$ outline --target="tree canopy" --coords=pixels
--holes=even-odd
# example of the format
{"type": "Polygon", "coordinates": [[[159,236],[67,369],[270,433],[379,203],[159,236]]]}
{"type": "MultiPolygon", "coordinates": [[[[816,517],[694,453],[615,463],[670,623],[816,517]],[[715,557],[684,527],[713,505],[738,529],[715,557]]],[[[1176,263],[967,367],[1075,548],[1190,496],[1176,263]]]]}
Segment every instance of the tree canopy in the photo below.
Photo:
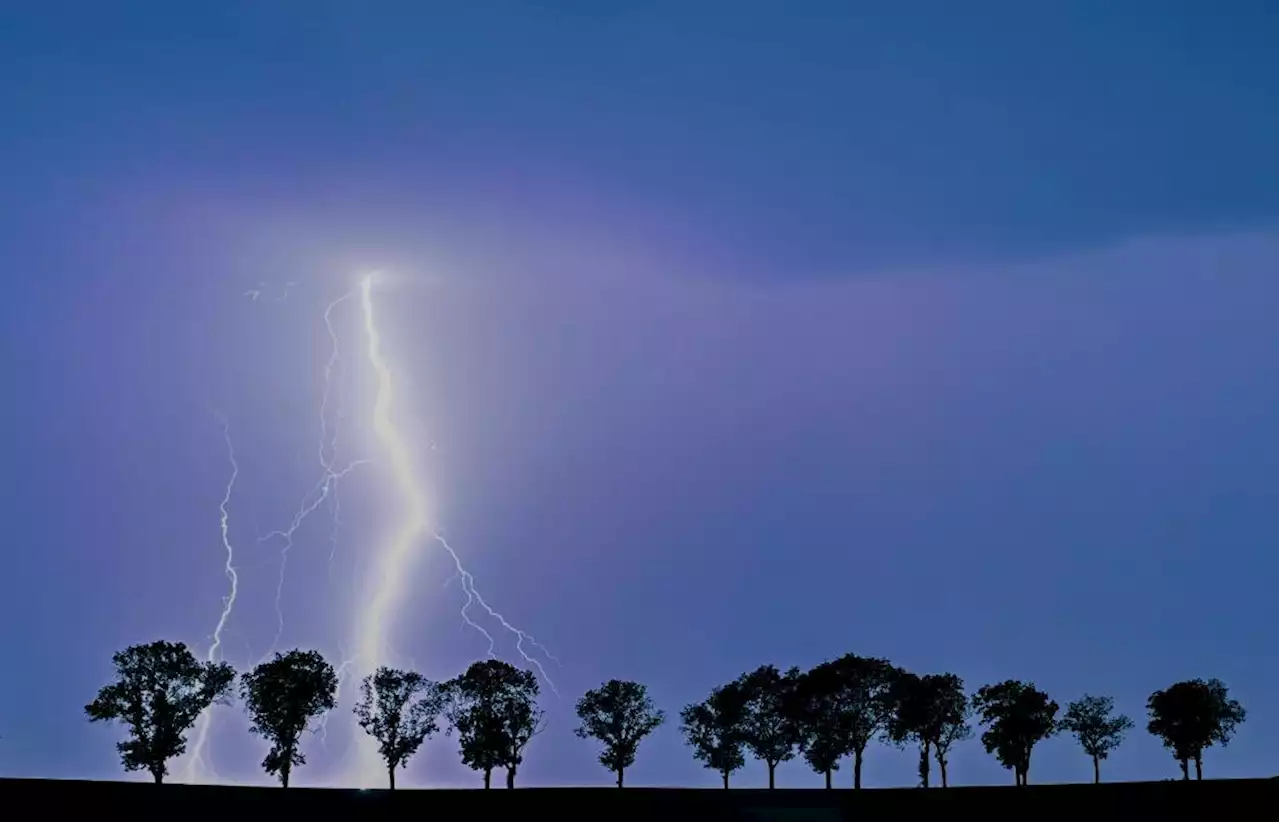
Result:
{"type": "Polygon", "coordinates": [[[417,672],[381,667],[374,673],[365,677],[361,684],[361,699],[354,708],[360,727],[379,743],[379,753],[388,768],[389,787],[394,791],[396,769],[405,765],[425,741],[438,729],[437,719],[443,709],[444,695],[440,686],[417,672]]]}
{"type": "Polygon", "coordinates": [[[721,775],[724,788],[728,788],[731,774],[744,766],[744,725],[746,717],[746,696],[736,682],[714,689],[708,698],[702,702],[685,706],[681,712],[681,730],[696,759],[721,775]]]}
{"type": "Polygon", "coordinates": [[[1047,694],[1035,688],[1034,684],[1011,680],[983,687],[973,696],[973,704],[987,730],[982,734],[981,740],[987,753],[994,753],[1003,766],[1014,771],[1016,784],[1023,785],[1027,783],[1032,750],[1038,742],[1051,736],[1059,729],[1055,718],[1059,707],[1047,694]]]}
{"type": "Polygon", "coordinates": [[[306,760],[299,747],[301,734],[306,730],[311,720],[334,708],[336,704],[337,677],[333,668],[319,652],[295,650],[284,653],[276,653],[272,659],[260,664],[241,678],[241,696],[252,722],[250,731],[266,739],[272,745],[262,763],[265,773],[279,776],[282,787],[288,788],[292,768],[306,764],[306,760]]]}
{"type": "Polygon", "coordinates": [[[1217,679],[1196,679],[1175,683],[1166,689],[1152,693],[1147,703],[1149,718],[1148,731],[1162,740],[1165,747],[1169,748],[1180,765],[1184,779],[1189,779],[1188,762],[1194,760],[1197,780],[1202,777],[1202,759],[1204,750],[1215,744],[1224,746],[1228,744],[1237,726],[1245,720],[1246,712],[1239,702],[1229,698],[1227,686],[1217,679]]]}
{"type": "Polygon", "coordinates": [[[507,770],[507,787],[513,789],[518,769],[523,760],[523,751],[532,738],[544,728],[543,713],[537,706],[539,687],[532,672],[521,670],[505,662],[491,659],[472,664],[463,674],[443,685],[449,700],[448,714],[452,730],[457,730],[463,764],[482,772],[485,788],[490,788],[492,771],[500,766],[507,770]]]}
{"type": "Polygon", "coordinates": [[[623,788],[625,770],[634,763],[639,742],[666,721],[664,712],[656,708],[647,694],[646,686],[640,683],[613,679],[586,693],[578,700],[575,709],[581,723],[574,733],[581,739],[591,738],[600,741],[604,747],[599,756],[599,762],[616,775],[616,785],[623,788]]]}
{"type": "Polygon", "coordinates": [[[1120,745],[1127,731],[1133,727],[1132,719],[1123,715],[1113,715],[1113,701],[1110,697],[1086,695],[1069,704],[1059,725],[1061,729],[1070,733],[1075,737],[1084,751],[1093,761],[1095,783],[1100,782],[1100,762],[1108,757],[1109,753],[1120,745]]]}
{"type": "Polygon", "coordinates": [[[113,654],[116,681],[102,688],[84,710],[90,721],[119,721],[128,728],[129,738],[116,744],[126,771],[148,770],[158,784],[167,776],[167,761],[185,752],[187,731],[193,726],[202,712],[214,704],[228,704],[236,673],[227,663],[199,662],[185,644],[162,641],[135,645],[113,654]]]}

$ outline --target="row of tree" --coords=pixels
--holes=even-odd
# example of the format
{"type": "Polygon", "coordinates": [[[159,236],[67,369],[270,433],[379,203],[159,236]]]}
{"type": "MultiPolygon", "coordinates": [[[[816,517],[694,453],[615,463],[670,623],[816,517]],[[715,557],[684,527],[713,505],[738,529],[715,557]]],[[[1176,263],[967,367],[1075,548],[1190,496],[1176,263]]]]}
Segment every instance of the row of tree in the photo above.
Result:
{"type": "MultiPolygon", "coordinates": [[[[712,691],[708,698],[681,711],[682,729],[697,759],[721,775],[725,788],[749,753],[765,764],[771,789],[777,765],[801,756],[829,787],[842,759],[851,758],[854,788],[860,788],[864,754],[875,739],[919,750],[919,786],[929,787],[932,762],[936,762],[942,787],[947,787],[947,768],[954,745],[973,736],[972,721],[984,728],[980,738],[983,748],[1014,774],[1016,785],[1027,784],[1033,749],[1041,741],[1062,732],[1070,733],[1093,762],[1095,782],[1100,781],[1100,765],[1122,742],[1133,721],[1115,712],[1111,697],[1086,695],[1070,703],[1060,718],[1058,704],[1032,683],[1010,680],[981,687],[969,697],[959,676],[948,673],[918,675],[879,659],[848,654],[805,671],[764,666],[712,691]]],[[[1161,740],[1179,762],[1184,780],[1189,778],[1189,764],[1194,762],[1197,779],[1201,778],[1203,751],[1215,744],[1225,745],[1246,714],[1219,680],[1182,681],[1149,696],[1147,730],[1161,740]]]]}
{"type": "MultiPolygon", "coordinates": [[[[513,787],[525,745],[544,728],[543,713],[537,706],[539,687],[533,674],[494,659],[472,664],[462,675],[443,683],[432,682],[419,673],[383,667],[363,679],[355,712],[360,726],[376,741],[393,790],[396,774],[446,720],[448,733],[457,735],[463,763],[483,773],[486,789],[496,768],[506,768],[508,787],[513,787]]],[[[120,721],[128,728],[128,738],[117,745],[125,770],[147,770],[159,784],[168,773],[168,762],[186,752],[186,735],[206,709],[230,703],[238,675],[226,662],[200,662],[184,644],[159,641],[130,647],[112,656],[117,679],[103,688],[85,710],[91,721],[120,721]]],[[[317,651],[295,650],[275,655],[239,677],[239,695],[251,721],[250,732],[263,738],[270,746],[261,766],[287,788],[294,768],[304,765],[303,734],[337,705],[338,677],[334,667],[317,651]]]]}
{"type": "MultiPolygon", "coordinates": [[[[841,760],[852,758],[854,788],[860,788],[863,757],[873,739],[918,747],[920,786],[929,787],[931,763],[936,761],[942,786],[947,786],[947,765],[954,745],[973,736],[972,720],[984,727],[980,742],[1025,785],[1035,744],[1060,732],[1070,732],[1093,762],[1095,781],[1100,780],[1100,764],[1121,742],[1134,722],[1114,712],[1110,697],[1083,696],[1058,717],[1059,705],[1030,683],[1008,680],[966,695],[962,680],[954,674],[914,674],[882,660],[848,655],[822,663],[807,672],[763,666],[713,690],[707,698],[680,711],[681,730],[696,759],[720,774],[725,788],[749,753],[767,765],[769,788],[774,788],[776,766],[800,756],[831,785],[841,760]]],[[[355,711],[360,727],[376,741],[393,790],[397,771],[441,728],[457,737],[462,763],[481,773],[487,789],[494,770],[505,769],[507,787],[513,787],[527,744],[546,726],[535,675],[498,660],[484,660],[450,681],[436,683],[416,672],[382,667],[362,680],[355,711]]],[[[186,752],[186,735],[207,709],[230,703],[238,675],[227,662],[200,662],[184,644],[159,641],[130,647],[113,655],[115,677],[85,709],[90,721],[120,721],[129,735],[117,745],[125,770],[148,770],[159,784],[168,773],[168,762],[186,752]]],[[[316,650],[279,653],[239,677],[239,693],[254,732],[270,745],[261,766],[287,789],[293,769],[307,762],[301,749],[304,732],[337,705],[338,676],[332,665],[316,650]]],[[[1192,761],[1200,779],[1203,751],[1215,744],[1225,745],[1246,714],[1219,680],[1186,680],[1150,695],[1148,729],[1170,749],[1188,780],[1192,761]]],[[[575,705],[580,722],[575,735],[600,742],[599,761],[623,787],[625,770],[634,764],[640,742],[666,721],[641,683],[612,680],[583,695],[575,705]]]]}

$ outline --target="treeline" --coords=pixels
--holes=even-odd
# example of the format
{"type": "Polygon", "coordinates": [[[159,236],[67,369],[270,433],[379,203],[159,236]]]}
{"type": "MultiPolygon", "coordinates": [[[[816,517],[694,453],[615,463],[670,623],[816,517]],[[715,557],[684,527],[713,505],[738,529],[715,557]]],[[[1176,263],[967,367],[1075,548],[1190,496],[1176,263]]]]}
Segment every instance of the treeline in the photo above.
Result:
{"type": "MultiPolygon", "coordinates": [[[[804,671],[765,665],[713,690],[705,700],[680,710],[680,729],[696,760],[720,774],[724,788],[749,755],[765,763],[772,789],[778,764],[800,757],[831,786],[841,761],[852,760],[853,786],[860,789],[862,764],[869,744],[877,739],[919,751],[919,786],[928,788],[934,763],[944,788],[954,746],[972,737],[978,724],[983,748],[1014,774],[1016,785],[1026,785],[1034,747],[1059,732],[1072,735],[1093,763],[1095,782],[1100,781],[1100,763],[1121,744],[1134,722],[1114,709],[1111,697],[1086,695],[1070,703],[1060,717],[1058,704],[1032,683],[1012,680],[984,686],[970,695],[954,673],[916,674],[879,659],[849,654],[804,671]]],[[[112,656],[117,677],[85,709],[90,721],[118,721],[128,729],[128,738],[117,745],[125,770],[147,770],[159,784],[168,773],[168,762],[186,751],[186,735],[204,711],[240,696],[254,733],[269,745],[261,766],[287,789],[293,768],[304,765],[303,733],[337,705],[338,674],[316,650],[280,653],[239,676],[227,662],[200,662],[184,644],[159,641],[127,648],[112,656]]],[[[481,773],[487,789],[495,770],[505,771],[507,788],[513,788],[527,745],[546,726],[535,675],[498,660],[484,660],[447,682],[433,682],[417,672],[382,667],[362,680],[355,711],[360,727],[375,740],[393,790],[396,773],[438,731],[457,738],[461,763],[481,773]]],[[[1177,682],[1149,696],[1147,731],[1160,739],[1179,764],[1183,779],[1201,778],[1203,752],[1214,745],[1226,745],[1246,713],[1219,679],[1177,682]]],[[[667,720],[640,683],[612,680],[584,694],[575,705],[580,723],[573,733],[600,744],[599,761],[623,788],[625,772],[635,761],[640,743],[667,720]]]]}

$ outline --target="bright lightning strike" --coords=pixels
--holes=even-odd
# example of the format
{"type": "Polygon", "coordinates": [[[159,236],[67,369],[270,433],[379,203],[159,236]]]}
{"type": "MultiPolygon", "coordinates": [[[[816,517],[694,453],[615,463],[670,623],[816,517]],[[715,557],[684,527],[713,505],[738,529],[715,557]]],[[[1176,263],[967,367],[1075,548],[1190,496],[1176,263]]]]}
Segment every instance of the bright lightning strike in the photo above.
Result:
{"type": "MultiPolygon", "coordinates": [[[[393,479],[406,505],[405,518],[378,559],[373,591],[358,619],[356,655],[366,670],[373,671],[387,659],[389,646],[386,629],[389,618],[402,597],[409,565],[419,540],[432,536],[451,555],[466,598],[461,614],[464,622],[482,634],[489,641],[489,652],[492,656],[496,647],[493,635],[470,617],[468,609],[477,604],[504,629],[517,637],[517,649],[524,660],[537,667],[554,692],[554,687],[540,662],[525,651],[525,642],[547,653],[531,636],[514,626],[488,605],[475,589],[473,577],[465,568],[456,552],[439,534],[432,532],[425,492],[416,476],[408,444],[391,417],[393,390],[392,372],[383,357],[381,335],[375,320],[372,292],[373,278],[371,274],[362,278],[360,292],[366,339],[366,356],[378,380],[373,411],[373,431],[386,452],[393,479]]],[[[384,768],[372,745],[361,746],[360,782],[381,778],[384,768]]]]}
{"type": "MultiPolygon", "coordinates": [[[[209,662],[219,662],[223,632],[234,610],[238,593],[238,575],[235,565],[235,554],[229,535],[229,506],[239,471],[227,418],[219,414],[231,472],[219,507],[221,540],[225,555],[224,572],[229,584],[228,594],[223,598],[223,606],[216,624],[207,656],[209,662]]],[[[194,745],[186,769],[186,781],[191,782],[208,769],[204,759],[211,719],[211,709],[206,709],[198,718],[194,745]]]]}

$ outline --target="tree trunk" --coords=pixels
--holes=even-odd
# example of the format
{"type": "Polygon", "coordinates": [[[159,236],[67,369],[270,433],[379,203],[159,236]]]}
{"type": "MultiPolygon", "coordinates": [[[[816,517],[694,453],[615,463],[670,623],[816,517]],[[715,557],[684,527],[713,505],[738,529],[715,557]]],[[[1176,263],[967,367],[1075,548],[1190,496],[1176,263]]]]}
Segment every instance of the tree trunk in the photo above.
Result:
{"type": "Polygon", "coordinates": [[[395,770],[396,770],[394,766],[389,766],[388,770],[389,780],[389,789],[394,791],[396,786],[395,774],[395,770]]]}
{"type": "Polygon", "coordinates": [[[1202,779],[1202,760],[1200,755],[1197,755],[1194,759],[1196,776],[1196,780],[1199,781],[1202,779]]]}
{"type": "Polygon", "coordinates": [[[1100,764],[1098,756],[1093,756],[1094,781],[1095,785],[1100,783],[1100,764]]]}
{"type": "Polygon", "coordinates": [[[506,787],[512,790],[515,786],[516,770],[517,772],[515,765],[507,768],[506,781],[506,787]]]}
{"type": "Polygon", "coordinates": [[[287,764],[282,767],[279,774],[282,788],[286,789],[289,787],[290,771],[290,766],[287,764]]]}
{"type": "Polygon", "coordinates": [[[828,768],[825,772],[825,789],[832,789],[832,770],[828,768]]]}
{"type": "Polygon", "coordinates": [[[948,787],[947,771],[947,764],[945,758],[939,758],[938,761],[939,766],[941,787],[944,789],[948,787]]]}
{"type": "Polygon", "coordinates": [[[929,745],[926,743],[921,746],[918,767],[921,787],[927,789],[929,786],[930,769],[929,752],[929,745]]]}
{"type": "Polygon", "coordinates": [[[854,751],[853,775],[854,785],[854,789],[862,789],[861,781],[863,758],[863,749],[857,748],[854,751]]]}
{"type": "Polygon", "coordinates": [[[492,768],[485,768],[483,771],[483,786],[485,790],[490,789],[491,785],[491,776],[492,768]]]}
{"type": "Polygon", "coordinates": [[[1029,748],[1023,759],[1022,771],[1023,777],[1023,784],[1024,786],[1028,784],[1028,780],[1031,755],[1029,748]]]}
{"type": "Polygon", "coordinates": [[[777,763],[769,761],[766,762],[768,775],[768,788],[772,791],[775,787],[775,771],[777,763]]]}
{"type": "Polygon", "coordinates": [[[729,780],[730,774],[726,771],[722,772],[723,788],[727,790],[729,787],[729,780]]]}
{"type": "Polygon", "coordinates": [[[618,788],[622,788],[624,785],[624,769],[620,768],[616,770],[616,784],[618,788]]]}
{"type": "Polygon", "coordinates": [[[1190,778],[1189,773],[1189,760],[1185,758],[1179,760],[1183,781],[1189,781],[1190,778]]]}
{"type": "Polygon", "coordinates": [[[153,769],[151,771],[154,780],[154,784],[163,784],[164,776],[164,769],[153,769]]]}

